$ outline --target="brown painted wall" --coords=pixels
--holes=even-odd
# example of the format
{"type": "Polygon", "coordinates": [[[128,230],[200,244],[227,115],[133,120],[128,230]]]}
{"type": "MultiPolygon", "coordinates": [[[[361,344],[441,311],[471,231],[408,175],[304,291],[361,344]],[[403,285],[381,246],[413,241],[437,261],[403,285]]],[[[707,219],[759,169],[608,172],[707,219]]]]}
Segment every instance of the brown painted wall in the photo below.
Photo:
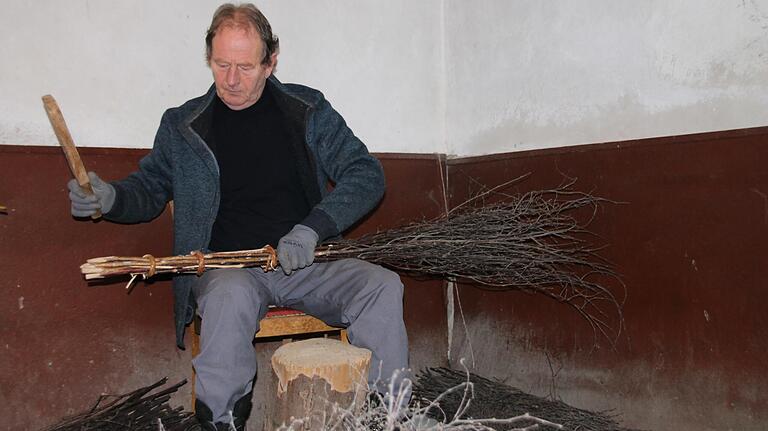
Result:
{"type": "MultiPolygon", "coordinates": [[[[565,176],[579,179],[576,188],[627,204],[603,206],[592,228],[608,246],[603,253],[620,271],[626,284],[625,333],[615,351],[604,341],[593,351],[593,331],[570,308],[542,297],[515,292],[495,293],[464,286],[460,289],[478,372],[504,378],[521,387],[543,395],[554,392],[568,402],[584,408],[617,410],[629,425],[650,429],[740,430],[768,428],[768,375],[763,356],[768,350],[768,289],[768,167],[768,128],[755,129],[537,151],[449,161],[451,205],[463,201],[475,181],[491,186],[530,171],[532,176],[515,188],[522,191],[556,187],[565,176]]],[[[463,327],[459,337],[463,356],[471,355],[463,327]]]]}
{"type": "MultiPolygon", "coordinates": [[[[767,377],[761,355],[768,351],[765,260],[768,255],[768,146],[768,128],[585,146],[444,161],[441,156],[380,154],[388,177],[388,193],[379,208],[350,234],[355,235],[441,214],[444,207],[441,167],[447,168],[449,205],[457,205],[479,184],[493,185],[529,171],[533,174],[516,188],[521,191],[556,186],[565,175],[578,178],[577,187],[627,204],[603,206],[592,228],[608,245],[603,254],[616,264],[626,285],[625,334],[614,351],[603,341],[594,349],[591,329],[568,307],[539,296],[513,292],[490,292],[463,285],[459,287],[460,313],[457,305],[452,359],[455,366],[462,356],[477,373],[498,377],[533,393],[558,396],[577,407],[616,410],[628,425],[649,429],[765,429],[768,422],[767,377]]],[[[174,348],[169,283],[140,285],[127,297],[120,282],[88,287],[76,269],[86,258],[111,254],[170,253],[170,218],[165,214],[152,223],[132,226],[76,221],[69,216],[65,188],[69,173],[58,148],[0,146],[0,203],[9,207],[11,213],[0,216],[0,416],[4,418],[0,429],[36,429],[89,406],[100,392],[122,393],[167,375],[174,381],[190,375],[189,355],[174,348]]],[[[414,368],[444,364],[447,348],[443,282],[406,280],[405,310],[414,368]]],[[[129,173],[145,150],[83,149],[85,164],[109,179],[129,173]]],[[[279,343],[259,344],[260,378],[257,388],[255,430],[269,397],[264,391],[270,377],[268,358],[279,343]]]]}
{"type": "MultiPolygon", "coordinates": [[[[151,223],[130,225],[74,220],[70,215],[65,186],[70,174],[59,148],[43,147],[0,146],[0,204],[7,206],[10,214],[0,216],[0,383],[0,430],[38,429],[91,406],[100,393],[124,393],[168,376],[172,382],[191,377],[190,354],[174,347],[170,283],[164,280],[146,285],[140,282],[131,295],[125,295],[124,280],[89,287],[79,273],[79,267],[87,258],[114,254],[133,255],[168,255],[171,250],[171,217],[166,213],[151,223]]],[[[420,218],[438,216],[444,205],[434,198],[443,194],[438,172],[443,162],[439,156],[380,155],[389,179],[387,195],[374,214],[354,229],[351,236],[420,218]]],[[[413,367],[445,363],[441,356],[446,342],[442,282],[422,282],[406,279],[405,313],[411,342],[413,367]]],[[[133,170],[145,150],[81,149],[85,165],[107,179],[120,178],[133,170]]],[[[260,368],[254,429],[260,429],[259,414],[267,399],[264,391],[270,380],[269,357],[280,342],[259,344],[260,368]]],[[[190,406],[188,384],[173,402],[190,406]]]]}
{"type": "MultiPolygon", "coordinates": [[[[116,393],[145,385],[167,375],[177,381],[185,377],[188,354],[172,349],[172,301],[168,282],[157,282],[148,287],[140,284],[128,297],[120,282],[88,287],[79,273],[79,266],[86,258],[120,253],[165,255],[170,252],[171,235],[170,218],[164,213],[155,223],[129,226],[103,222],[77,221],[70,217],[65,188],[70,174],[59,148],[0,147],[0,200],[9,210],[9,215],[0,215],[0,275],[0,349],[0,412],[2,429],[35,429],[55,421],[64,415],[81,411],[102,392],[116,393]]],[[[133,169],[142,152],[122,150],[87,150],[82,152],[85,164],[108,179],[124,175],[133,169]]]]}

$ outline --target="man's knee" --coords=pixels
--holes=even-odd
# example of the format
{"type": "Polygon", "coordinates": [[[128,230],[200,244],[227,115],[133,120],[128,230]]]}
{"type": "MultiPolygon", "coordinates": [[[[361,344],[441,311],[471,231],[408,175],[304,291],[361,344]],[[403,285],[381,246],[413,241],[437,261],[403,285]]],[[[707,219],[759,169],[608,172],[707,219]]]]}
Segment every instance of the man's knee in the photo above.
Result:
{"type": "Polygon", "coordinates": [[[388,308],[397,307],[401,307],[404,293],[404,286],[398,274],[388,269],[374,265],[368,276],[368,280],[369,292],[375,303],[388,308]]]}
{"type": "Polygon", "coordinates": [[[402,281],[399,275],[393,271],[376,265],[376,270],[371,277],[380,288],[396,296],[402,297],[404,289],[402,281]]]}

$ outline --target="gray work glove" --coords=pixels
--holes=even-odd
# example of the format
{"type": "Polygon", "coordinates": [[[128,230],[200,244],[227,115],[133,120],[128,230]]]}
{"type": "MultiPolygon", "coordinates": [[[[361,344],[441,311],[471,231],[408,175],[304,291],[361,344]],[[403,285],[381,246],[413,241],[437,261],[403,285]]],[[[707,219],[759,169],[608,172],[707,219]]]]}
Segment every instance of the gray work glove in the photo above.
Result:
{"type": "Polygon", "coordinates": [[[99,210],[104,214],[108,213],[114,204],[116,193],[114,187],[110,184],[102,180],[93,172],[88,172],[91,186],[95,195],[88,195],[79,185],[75,179],[71,179],[67,184],[69,191],[69,197],[71,201],[71,214],[75,217],[89,217],[99,210]]]}
{"type": "Polygon", "coordinates": [[[318,235],[313,229],[301,224],[296,224],[293,229],[279,240],[277,250],[278,261],[283,271],[286,275],[290,275],[295,270],[311,265],[314,260],[314,252],[318,239],[318,235]]]}

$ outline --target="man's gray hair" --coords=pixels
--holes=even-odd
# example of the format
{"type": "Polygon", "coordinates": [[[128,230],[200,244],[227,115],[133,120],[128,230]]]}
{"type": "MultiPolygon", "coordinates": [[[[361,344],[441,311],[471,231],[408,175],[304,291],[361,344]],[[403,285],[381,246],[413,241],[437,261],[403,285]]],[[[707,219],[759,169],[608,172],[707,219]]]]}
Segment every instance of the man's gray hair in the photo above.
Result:
{"type": "Polygon", "coordinates": [[[254,30],[259,37],[264,43],[264,57],[260,62],[265,65],[270,64],[271,57],[274,53],[279,52],[279,38],[272,33],[271,25],[268,20],[256,6],[250,3],[236,5],[229,3],[220,5],[215,12],[210,26],[206,35],[206,64],[210,63],[212,51],[212,41],[219,29],[223,26],[240,28],[244,28],[250,30],[254,30]]]}

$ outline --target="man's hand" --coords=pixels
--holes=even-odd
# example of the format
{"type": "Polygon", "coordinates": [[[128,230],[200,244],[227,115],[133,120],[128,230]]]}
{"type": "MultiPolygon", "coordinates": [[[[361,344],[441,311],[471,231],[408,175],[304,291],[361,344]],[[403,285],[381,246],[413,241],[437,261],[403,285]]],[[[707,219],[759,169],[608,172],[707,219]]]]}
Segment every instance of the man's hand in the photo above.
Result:
{"type": "Polygon", "coordinates": [[[313,229],[297,223],[289,233],[282,237],[279,241],[277,249],[278,260],[283,271],[286,275],[290,275],[295,270],[311,265],[314,260],[314,253],[318,238],[317,234],[313,229]]]}
{"type": "Polygon", "coordinates": [[[75,217],[89,217],[99,210],[104,214],[108,213],[114,203],[116,193],[114,187],[100,179],[94,172],[88,172],[91,186],[95,195],[87,195],[79,185],[75,179],[71,179],[68,183],[69,195],[71,202],[71,214],[75,217]]]}

